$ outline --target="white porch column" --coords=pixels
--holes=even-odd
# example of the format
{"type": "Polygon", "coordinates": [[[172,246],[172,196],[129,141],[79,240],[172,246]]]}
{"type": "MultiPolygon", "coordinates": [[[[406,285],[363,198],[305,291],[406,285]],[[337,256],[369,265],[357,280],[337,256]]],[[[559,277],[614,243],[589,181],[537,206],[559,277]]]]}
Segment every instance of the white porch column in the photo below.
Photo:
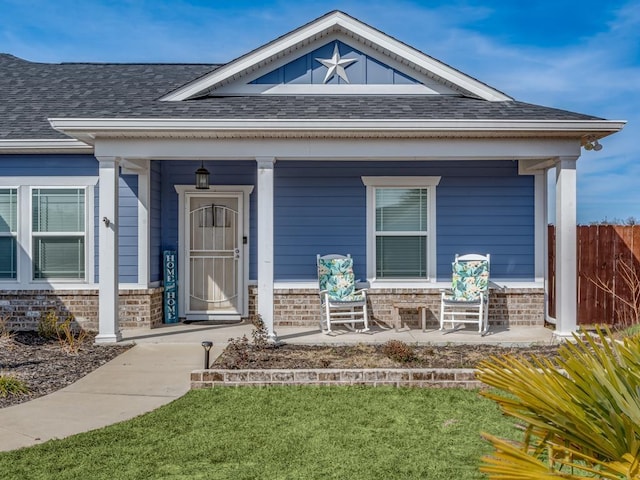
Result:
{"type": "Polygon", "coordinates": [[[274,219],[274,157],[257,157],[257,175],[258,211],[257,227],[258,231],[257,261],[258,291],[257,312],[261,317],[271,339],[275,339],[273,311],[274,267],[274,229],[273,225],[274,219]]]}
{"type": "Polygon", "coordinates": [[[118,285],[119,281],[118,262],[119,257],[118,246],[118,206],[119,160],[114,157],[98,157],[99,165],[99,253],[99,332],[95,339],[96,343],[110,343],[119,341],[121,337],[118,323],[119,295],[118,285]]]}
{"type": "Polygon", "coordinates": [[[145,288],[149,288],[150,274],[150,256],[149,252],[150,244],[150,162],[145,159],[143,168],[138,173],[138,284],[145,288]]]}
{"type": "Polygon", "coordinates": [[[576,165],[577,157],[559,157],[556,163],[556,313],[556,335],[563,336],[570,336],[577,328],[577,252],[576,189],[576,165]]]}

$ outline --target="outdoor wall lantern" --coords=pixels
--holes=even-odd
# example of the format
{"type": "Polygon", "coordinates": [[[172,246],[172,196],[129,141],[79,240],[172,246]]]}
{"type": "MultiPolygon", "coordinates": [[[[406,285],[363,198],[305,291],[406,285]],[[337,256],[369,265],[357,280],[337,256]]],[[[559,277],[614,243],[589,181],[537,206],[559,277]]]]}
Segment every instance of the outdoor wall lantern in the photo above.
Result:
{"type": "Polygon", "coordinates": [[[201,344],[204,350],[204,369],[208,369],[209,367],[209,357],[210,351],[213,345],[213,341],[203,341],[201,344]]]}
{"type": "Polygon", "coordinates": [[[195,173],[196,179],[195,185],[197,189],[209,189],[209,171],[204,167],[203,160],[201,163],[201,167],[197,169],[195,173]]]}

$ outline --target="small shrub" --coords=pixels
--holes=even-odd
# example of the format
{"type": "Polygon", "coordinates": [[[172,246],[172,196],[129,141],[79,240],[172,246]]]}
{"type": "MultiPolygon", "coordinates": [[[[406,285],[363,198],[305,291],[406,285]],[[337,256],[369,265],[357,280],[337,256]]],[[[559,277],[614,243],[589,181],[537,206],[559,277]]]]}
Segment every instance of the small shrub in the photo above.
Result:
{"type": "Polygon", "coordinates": [[[382,345],[382,353],[386,356],[395,361],[401,363],[410,363],[416,359],[415,348],[399,340],[391,340],[382,345]]]}
{"type": "Polygon", "coordinates": [[[238,365],[246,363],[249,359],[250,356],[249,351],[250,346],[249,341],[246,335],[241,336],[243,337],[229,338],[228,342],[229,342],[225,350],[227,354],[226,356],[229,360],[228,364],[226,364],[226,368],[239,368],[238,365]]]}
{"type": "Polygon", "coordinates": [[[40,317],[38,324],[37,330],[39,335],[43,338],[48,339],[53,339],[57,338],[58,334],[58,328],[59,318],[55,311],[51,310],[43,317],[40,317]]]}
{"type": "Polygon", "coordinates": [[[269,345],[269,340],[268,331],[260,315],[259,315],[252,320],[253,327],[252,334],[253,345],[258,349],[266,349],[269,345]]]}
{"type": "Polygon", "coordinates": [[[70,316],[62,323],[58,325],[57,334],[58,341],[63,349],[68,353],[77,355],[88,334],[85,330],[74,328],[72,322],[74,318],[70,316]]]}
{"type": "Polygon", "coordinates": [[[55,311],[51,310],[38,322],[38,334],[42,337],[48,339],[57,339],[60,345],[64,351],[70,354],[77,354],[81,346],[84,342],[88,334],[86,331],[74,325],[74,319],[73,315],[69,315],[64,321],[61,321],[55,311]]]}
{"type": "Polygon", "coordinates": [[[6,397],[10,395],[25,395],[29,393],[29,390],[25,382],[12,375],[6,374],[0,374],[0,397],[6,397]]]}
{"type": "Polygon", "coordinates": [[[634,324],[624,329],[619,332],[619,336],[623,337],[630,337],[635,336],[640,334],[640,324],[634,324]]]}
{"type": "Polygon", "coordinates": [[[0,345],[5,345],[10,344],[15,336],[15,333],[8,327],[6,319],[0,317],[0,345]]]}

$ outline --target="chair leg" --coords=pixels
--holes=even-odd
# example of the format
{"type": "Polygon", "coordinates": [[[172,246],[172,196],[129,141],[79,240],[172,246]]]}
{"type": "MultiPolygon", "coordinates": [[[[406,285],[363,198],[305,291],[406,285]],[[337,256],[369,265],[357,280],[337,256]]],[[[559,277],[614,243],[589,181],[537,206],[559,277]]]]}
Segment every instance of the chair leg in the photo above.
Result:
{"type": "Polygon", "coordinates": [[[488,322],[488,315],[489,311],[488,306],[488,300],[487,298],[487,303],[485,307],[484,329],[485,334],[487,332],[488,332],[489,327],[488,322]]]}
{"type": "Polygon", "coordinates": [[[330,333],[331,331],[330,309],[329,303],[328,299],[326,300],[325,301],[325,315],[327,328],[327,332],[325,333],[330,333]]]}
{"type": "Polygon", "coordinates": [[[364,327],[363,331],[367,331],[369,330],[368,323],[368,314],[366,302],[365,300],[365,305],[363,305],[363,313],[364,327]]]}

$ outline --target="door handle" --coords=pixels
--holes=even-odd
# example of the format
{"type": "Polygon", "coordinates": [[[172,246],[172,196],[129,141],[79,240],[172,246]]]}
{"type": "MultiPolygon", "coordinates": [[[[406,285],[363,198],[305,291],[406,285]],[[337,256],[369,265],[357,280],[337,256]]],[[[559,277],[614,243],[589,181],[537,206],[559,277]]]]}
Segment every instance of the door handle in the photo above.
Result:
{"type": "Polygon", "coordinates": [[[234,248],[234,259],[239,259],[240,257],[240,251],[237,247],[235,250],[234,248]]]}

